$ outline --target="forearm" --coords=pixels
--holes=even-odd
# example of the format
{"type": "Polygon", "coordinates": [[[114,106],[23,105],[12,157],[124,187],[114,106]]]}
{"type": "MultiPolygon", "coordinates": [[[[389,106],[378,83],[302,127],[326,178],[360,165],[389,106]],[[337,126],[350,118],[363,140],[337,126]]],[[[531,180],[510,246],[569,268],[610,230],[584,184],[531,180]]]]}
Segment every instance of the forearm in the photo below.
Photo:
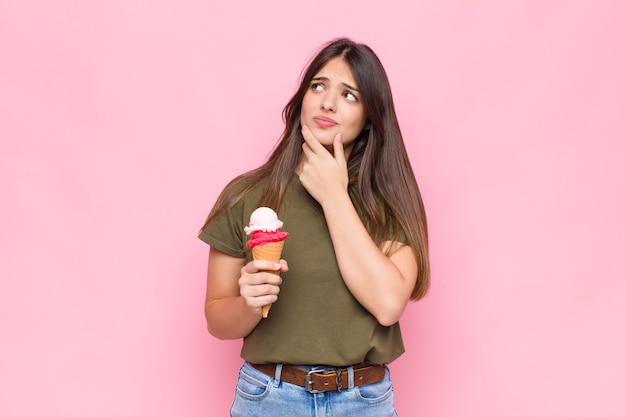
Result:
{"type": "Polygon", "coordinates": [[[401,271],[381,250],[373,241],[361,221],[347,193],[338,193],[327,200],[322,205],[335,251],[339,267],[345,283],[357,300],[384,325],[390,325],[396,322],[402,314],[408,302],[414,281],[411,268],[405,268],[401,271]]]}
{"type": "Polygon", "coordinates": [[[355,298],[383,325],[392,325],[399,319],[407,304],[417,277],[417,261],[410,247],[393,242],[387,242],[395,253],[388,258],[373,241],[360,219],[347,192],[348,178],[346,159],[340,133],[333,139],[333,155],[312,135],[307,127],[303,125],[302,132],[305,142],[303,146],[304,157],[299,170],[300,181],[306,189],[322,206],[339,266],[344,282],[355,298]]]}
{"type": "Polygon", "coordinates": [[[209,301],[205,304],[205,314],[207,321],[207,326],[210,333],[214,336],[220,339],[239,339],[245,337],[254,329],[261,319],[261,315],[252,311],[241,296],[236,297],[226,297],[209,301]]]}
{"type": "Polygon", "coordinates": [[[276,272],[287,271],[289,266],[283,261],[277,263],[261,260],[250,261],[247,265],[243,259],[230,256],[212,247],[210,253],[207,276],[207,289],[205,301],[205,314],[209,332],[214,336],[221,339],[237,339],[247,336],[256,326],[262,318],[262,306],[276,301],[278,295],[281,278],[276,272]]]}

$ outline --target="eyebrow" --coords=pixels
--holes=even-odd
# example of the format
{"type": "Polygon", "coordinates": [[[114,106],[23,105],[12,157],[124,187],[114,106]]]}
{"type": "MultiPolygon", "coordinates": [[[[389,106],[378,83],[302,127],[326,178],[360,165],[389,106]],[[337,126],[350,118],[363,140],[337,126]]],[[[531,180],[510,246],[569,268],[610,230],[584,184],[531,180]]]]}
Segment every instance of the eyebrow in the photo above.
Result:
{"type": "MultiPolygon", "coordinates": [[[[361,91],[359,89],[347,83],[343,82],[341,82],[341,84],[348,88],[357,92],[361,91]]],[[[331,80],[327,77],[315,77],[311,80],[314,81],[329,81],[331,80]]]]}

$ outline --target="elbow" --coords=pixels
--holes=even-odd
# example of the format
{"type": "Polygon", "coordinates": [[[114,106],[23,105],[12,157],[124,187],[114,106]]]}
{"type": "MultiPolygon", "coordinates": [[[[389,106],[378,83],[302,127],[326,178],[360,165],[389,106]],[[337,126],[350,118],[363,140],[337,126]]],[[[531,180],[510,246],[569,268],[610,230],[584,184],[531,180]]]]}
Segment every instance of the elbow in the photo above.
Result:
{"type": "Polygon", "coordinates": [[[370,310],[371,313],[382,326],[388,327],[397,323],[403,314],[408,304],[409,299],[404,297],[402,298],[386,297],[386,299],[378,299],[379,303],[370,310]]]}
{"type": "Polygon", "coordinates": [[[242,337],[240,336],[235,334],[231,334],[227,331],[225,331],[218,326],[212,326],[210,322],[207,324],[207,328],[210,335],[220,340],[229,340],[238,339],[242,337]]]}
{"type": "Polygon", "coordinates": [[[395,306],[390,308],[382,309],[373,315],[379,323],[383,326],[388,327],[393,325],[397,323],[400,319],[404,311],[404,305],[400,308],[397,306],[395,306]]]}
{"type": "Polygon", "coordinates": [[[207,319],[207,329],[210,335],[220,340],[234,340],[243,338],[247,336],[249,332],[246,333],[246,329],[239,328],[231,323],[225,323],[215,319],[207,319]]]}
{"type": "Polygon", "coordinates": [[[225,340],[229,339],[228,335],[227,335],[219,325],[220,324],[215,322],[211,318],[211,314],[210,316],[208,307],[205,311],[205,316],[207,325],[207,329],[210,335],[220,340],[225,340]]]}
{"type": "Polygon", "coordinates": [[[382,326],[387,327],[391,326],[395,324],[399,321],[400,316],[388,315],[380,315],[375,317],[377,320],[382,326]]]}
{"type": "Polygon", "coordinates": [[[210,335],[220,340],[225,340],[229,339],[219,324],[219,322],[214,321],[211,311],[211,306],[207,303],[205,306],[205,317],[206,321],[207,329],[210,335]]]}
{"type": "Polygon", "coordinates": [[[226,340],[226,337],[219,332],[212,326],[211,326],[210,322],[208,323],[207,324],[207,329],[210,335],[220,340],[226,340]]]}
{"type": "Polygon", "coordinates": [[[207,315],[207,329],[210,335],[220,340],[230,340],[239,339],[243,337],[233,326],[229,326],[228,323],[224,323],[219,320],[217,320],[213,317],[207,315]]]}

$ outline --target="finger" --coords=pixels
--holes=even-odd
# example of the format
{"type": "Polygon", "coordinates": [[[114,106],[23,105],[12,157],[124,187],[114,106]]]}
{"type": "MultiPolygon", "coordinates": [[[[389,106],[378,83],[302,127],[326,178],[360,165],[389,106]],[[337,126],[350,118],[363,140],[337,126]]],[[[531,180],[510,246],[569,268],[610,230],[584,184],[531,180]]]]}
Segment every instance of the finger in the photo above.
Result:
{"type": "Polygon", "coordinates": [[[256,284],[252,284],[248,285],[246,291],[247,295],[256,297],[261,296],[268,294],[277,294],[282,283],[278,276],[273,274],[268,274],[267,279],[260,282],[256,284]]]}
{"type": "Polygon", "coordinates": [[[309,128],[304,124],[301,131],[306,144],[308,145],[313,153],[318,153],[326,150],[322,144],[315,137],[309,128]]]}
{"type": "Polygon", "coordinates": [[[279,262],[275,262],[266,260],[256,260],[257,265],[259,269],[259,271],[264,272],[271,272],[280,271],[280,270],[282,266],[279,262]]]}
{"type": "Polygon", "coordinates": [[[285,272],[289,270],[288,264],[286,260],[282,259],[280,260],[281,266],[281,272],[285,272]]]}
{"type": "Polygon", "coordinates": [[[254,297],[253,306],[260,308],[266,305],[275,303],[278,299],[278,294],[270,294],[266,295],[254,297]]]}
{"type": "Polygon", "coordinates": [[[335,137],[333,141],[334,156],[337,161],[342,165],[346,163],[344,150],[341,133],[338,133],[335,137]]]}
{"type": "Polygon", "coordinates": [[[239,278],[238,282],[240,289],[242,295],[255,296],[265,293],[261,289],[267,286],[278,286],[282,284],[282,279],[278,273],[266,272],[257,272],[259,273],[248,274],[244,274],[239,278]]]}
{"type": "Polygon", "coordinates": [[[302,144],[302,146],[303,152],[306,158],[306,159],[310,161],[311,159],[315,154],[307,142],[306,142],[302,144]]]}
{"type": "Polygon", "coordinates": [[[260,285],[252,287],[248,287],[246,291],[242,294],[246,299],[249,306],[256,307],[261,307],[264,305],[272,303],[276,301],[280,292],[280,287],[275,285],[260,285]]]}
{"type": "Polygon", "coordinates": [[[253,260],[244,266],[243,270],[248,273],[254,273],[264,271],[279,271],[282,264],[271,261],[265,260],[253,260]]]}

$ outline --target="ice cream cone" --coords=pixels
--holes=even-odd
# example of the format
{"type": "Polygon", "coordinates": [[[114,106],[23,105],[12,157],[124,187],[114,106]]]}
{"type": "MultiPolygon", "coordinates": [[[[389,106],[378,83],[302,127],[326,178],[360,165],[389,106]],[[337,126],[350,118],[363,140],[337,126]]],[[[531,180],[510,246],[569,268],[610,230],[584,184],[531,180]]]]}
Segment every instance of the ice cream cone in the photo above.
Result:
{"type": "Polygon", "coordinates": [[[281,241],[279,242],[274,242],[256,246],[252,247],[252,255],[255,260],[267,260],[275,262],[279,262],[280,261],[283,248],[285,241],[281,241]]]}
{"type": "MultiPolygon", "coordinates": [[[[279,241],[281,242],[276,242],[255,246],[251,248],[253,257],[253,259],[258,260],[267,260],[275,262],[279,262],[280,261],[283,248],[285,241],[279,241]]],[[[267,318],[272,304],[262,306],[262,317],[267,318]]],[[[266,271],[273,273],[278,274],[278,271],[266,271]]]]}

